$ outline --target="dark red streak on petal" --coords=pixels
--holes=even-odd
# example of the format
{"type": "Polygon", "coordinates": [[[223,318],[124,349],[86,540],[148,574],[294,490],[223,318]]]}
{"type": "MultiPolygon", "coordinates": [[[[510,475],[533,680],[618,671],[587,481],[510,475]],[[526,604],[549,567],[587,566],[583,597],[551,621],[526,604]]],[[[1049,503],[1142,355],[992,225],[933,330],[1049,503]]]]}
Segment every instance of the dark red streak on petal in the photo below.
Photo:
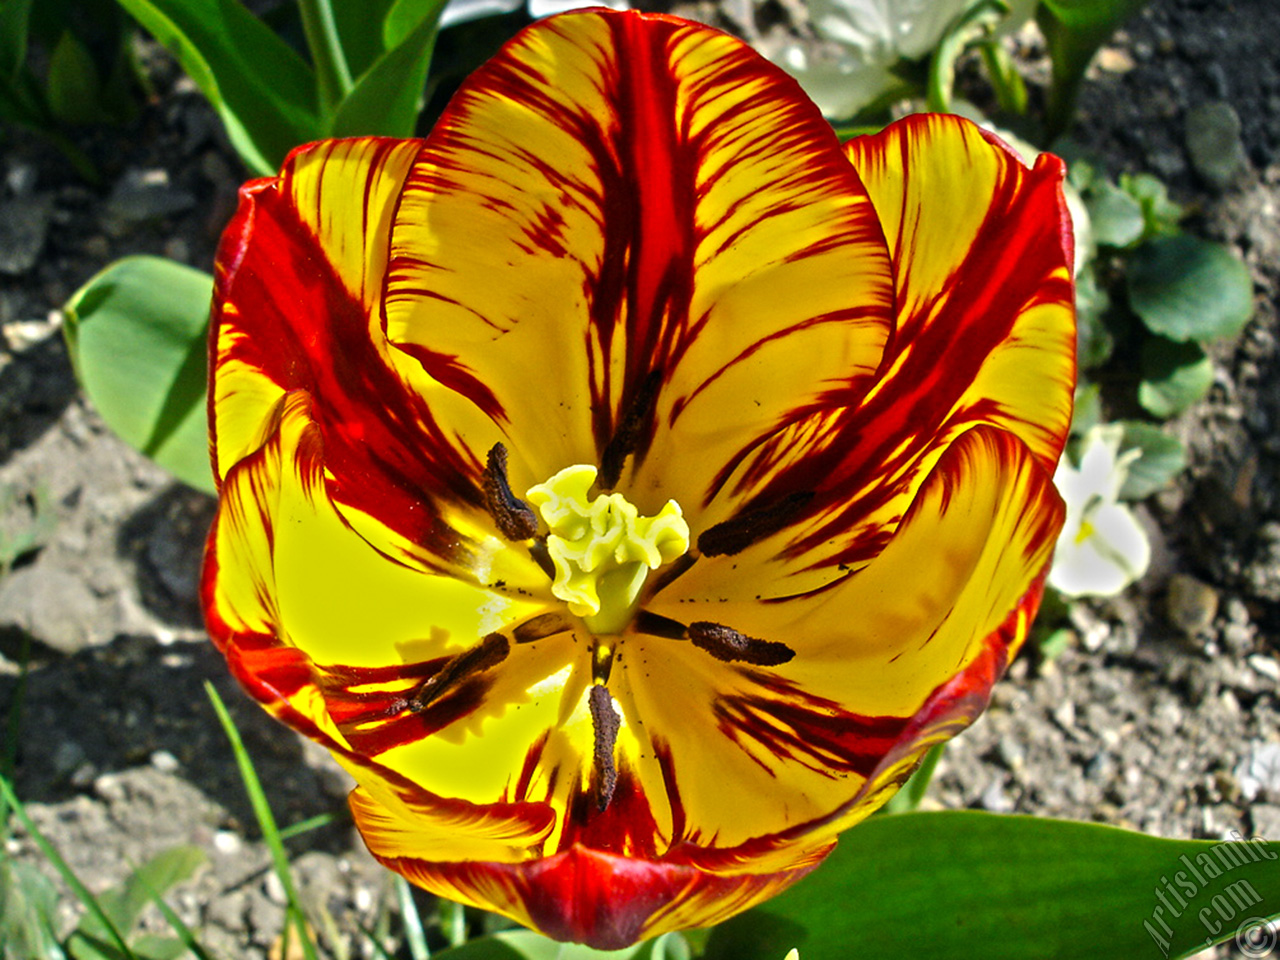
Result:
{"type": "Polygon", "coordinates": [[[323,439],[325,463],[331,470],[330,492],[336,500],[371,514],[413,541],[446,556],[457,547],[458,536],[441,525],[433,494],[471,503],[479,502],[479,464],[466,458],[450,441],[421,398],[411,391],[384,361],[371,339],[365,309],[346,291],[315,241],[273,181],[260,181],[243,191],[241,206],[225,237],[217,259],[231,268],[219,277],[215,302],[235,308],[215,309],[215,323],[243,333],[222,359],[245,361],[286,390],[305,390],[313,400],[313,413],[323,439]]]}
{"type": "Polygon", "coordinates": [[[895,743],[910,719],[896,716],[865,716],[848,712],[832,701],[806,694],[788,681],[757,671],[748,671],[754,681],[776,695],[725,695],[718,699],[714,707],[720,729],[726,736],[746,749],[753,743],[779,759],[802,764],[817,772],[834,778],[851,772],[866,777],[895,743]]]}
{"type": "MultiPolygon", "coordinates": [[[[905,351],[906,356],[891,385],[868,400],[838,390],[828,395],[829,410],[813,414],[830,418],[813,450],[803,461],[772,474],[775,460],[785,455],[783,436],[757,446],[737,486],[760,486],[730,525],[800,493],[814,492],[813,498],[793,521],[821,515],[825,520],[788,548],[796,556],[818,547],[884,506],[911,477],[920,456],[951,424],[981,423],[995,412],[993,403],[981,399],[967,407],[956,406],[991,352],[1008,337],[1018,315],[1039,302],[1071,302],[1070,280],[1046,277],[1064,264],[1059,228],[1056,165],[1043,162],[1033,170],[1004,176],[974,244],[940,295],[941,313],[931,319],[929,303],[903,323],[886,350],[881,370],[889,370],[905,351]],[[897,449],[905,436],[915,440],[903,450],[897,449]]],[[[891,531],[873,528],[825,561],[830,564],[861,565],[881,551],[891,531]]],[[[896,250],[895,262],[909,284],[910,251],[896,250]]]]}

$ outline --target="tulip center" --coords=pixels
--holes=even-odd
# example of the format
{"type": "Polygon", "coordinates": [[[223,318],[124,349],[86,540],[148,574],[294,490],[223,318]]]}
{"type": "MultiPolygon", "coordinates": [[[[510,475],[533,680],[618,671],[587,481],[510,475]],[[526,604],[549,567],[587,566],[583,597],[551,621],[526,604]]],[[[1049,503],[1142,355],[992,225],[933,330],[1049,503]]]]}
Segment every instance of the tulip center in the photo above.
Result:
{"type": "Polygon", "coordinates": [[[529,489],[526,495],[549,528],[546,544],[554,569],[552,591],[595,635],[620,635],[634,616],[641,590],[650,571],[685,554],[690,547],[690,531],[678,504],[672,499],[654,517],[641,517],[637,508],[618,492],[588,499],[588,494],[598,475],[595,466],[575,465],[562,470],[545,482],[529,489]]]}

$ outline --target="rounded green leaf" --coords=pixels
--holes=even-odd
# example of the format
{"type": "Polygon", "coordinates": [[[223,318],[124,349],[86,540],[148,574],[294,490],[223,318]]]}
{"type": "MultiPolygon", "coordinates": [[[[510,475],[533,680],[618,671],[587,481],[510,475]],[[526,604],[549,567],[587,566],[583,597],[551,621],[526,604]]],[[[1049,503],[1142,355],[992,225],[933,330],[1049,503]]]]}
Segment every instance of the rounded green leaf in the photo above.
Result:
{"type": "Polygon", "coordinates": [[[1102,825],[968,811],[949,811],[872,818],[845,834],[832,856],[812,875],[772,901],[716,927],[708,941],[705,960],[776,960],[794,945],[803,960],[897,960],[921,955],[940,960],[1131,960],[1142,957],[1183,958],[1233,936],[1247,919],[1265,920],[1280,913],[1280,851],[1262,840],[1226,843],[1161,839],[1102,825]]]}
{"type": "Polygon", "coordinates": [[[1086,204],[1094,236],[1098,244],[1115,247],[1125,247],[1139,240],[1144,233],[1145,223],[1143,207],[1134,197],[1107,181],[1103,180],[1091,188],[1086,198],[1086,204]]]}
{"type": "Polygon", "coordinates": [[[1120,499],[1133,500],[1143,499],[1159,491],[1187,467],[1187,456],[1185,448],[1179,439],[1167,434],[1156,425],[1139,421],[1123,421],[1122,425],[1124,429],[1122,451],[1138,448],[1141,452],[1140,456],[1129,465],[1125,482],[1120,491],[1120,499]]]}
{"type": "Polygon", "coordinates": [[[1158,418],[1169,418],[1177,415],[1205,396],[1213,383],[1213,364],[1196,342],[1179,343],[1160,337],[1152,337],[1143,344],[1141,355],[1142,380],[1139,386],[1139,401],[1143,408],[1158,418]]]}
{"type": "Polygon", "coordinates": [[[1246,266],[1223,245],[1182,234],[1157,239],[1136,250],[1129,264],[1128,291],[1130,305],[1150,331],[1179,342],[1200,341],[1236,335],[1253,314],[1252,285],[1246,266]]]}
{"type": "Polygon", "coordinates": [[[215,491],[209,458],[206,420],[207,332],[213,277],[178,263],[158,257],[140,256],[119,260],[95,276],[68,301],[65,309],[67,341],[78,377],[102,417],[117,434],[192,487],[211,493],[215,491]]]}

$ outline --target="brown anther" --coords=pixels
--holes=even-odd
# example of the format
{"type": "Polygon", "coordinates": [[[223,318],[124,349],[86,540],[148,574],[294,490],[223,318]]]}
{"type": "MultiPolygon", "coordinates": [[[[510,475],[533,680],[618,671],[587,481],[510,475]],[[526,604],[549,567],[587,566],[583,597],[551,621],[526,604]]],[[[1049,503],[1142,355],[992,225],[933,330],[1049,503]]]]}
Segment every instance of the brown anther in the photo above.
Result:
{"type": "Polygon", "coordinates": [[[537,535],[538,523],[535,513],[525,502],[514,496],[510,488],[507,475],[507,451],[503,443],[496,443],[488,453],[486,469],[484,473],[483,490],[487,507],[502,535],[511,540],[527,540],[537,535]]]}
{"type": "Polygon", "coordinates": [[[717,659],[726,662],[741,662],[759,666],[778,666],[791,660],[795,655],[794,651],[783,643],[752,638],[724,625],[703,621],[689,624],[686,635],[693,644],[717,659]]]}
{"type": "Polygon", "coordinates": [[[606,687],[600,684],[593,684],[590,689],[589,703],[594,735],[593,759],[595,776],[593,790],[598,810],[604,812],[612,800],[617,785],[617,772],[614,759],[614,752],[620,725],[619,719],[613,708],[612,699],[606,687]]]}
{"type": "Polygon", "coordinates": [[[770,505],[746,512],[732,519],[713,525],[700,535],[697,542],[698,550],[705,556],[733,555],[787,526],[814,496],[813,492],[795,492],[770,505]]]}
{"type": "Polygon", "coordinates": [[[651,416],[652,408],[662,382],[662,374],[659,369],[649,373],[639,385],[613,435],[603,450],[597,481],[601,489],[609,490],[617,485],[627,456],[635,451],[642,437],[642,429],[651,416]]]}
{"type": "Polygon", "coordinates": [[[502,662],[509,654],[510,644],[502,634],[490,633],[476,646],[457,655],[445,663],[442,668],[422,683],[408,699],[406,708],[411,712],[420,713],[450,688],[473,675],[487,670],[502,662]]]}
{"type": "Polygon", "coordinates": [[[518,625],[512,630],[516,643],[527,643],[536,641],[572,629],[569,621],[559,613],[547,613],[532,618],[518,625]]]}

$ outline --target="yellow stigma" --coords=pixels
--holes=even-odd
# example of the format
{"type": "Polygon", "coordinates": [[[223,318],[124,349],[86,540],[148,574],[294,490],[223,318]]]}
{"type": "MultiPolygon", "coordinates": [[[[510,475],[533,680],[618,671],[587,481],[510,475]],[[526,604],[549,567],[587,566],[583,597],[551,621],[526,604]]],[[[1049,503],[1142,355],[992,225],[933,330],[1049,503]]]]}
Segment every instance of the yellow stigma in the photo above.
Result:
{"type": "Polygon", "coordinates": [[[631,619],[648,572],[683,555],[688,549],[690,532],[677,502],[669,501],[655,517],[640,517],[637,508],[621,494],[600,495],[588,501],[588,492],[598,476],[595,466],[573,465],[528,490],[526,497],[539,511],[550,530],[546,545],[555,569],[552,592],[597,635],[620,634],[631,619]]]}

